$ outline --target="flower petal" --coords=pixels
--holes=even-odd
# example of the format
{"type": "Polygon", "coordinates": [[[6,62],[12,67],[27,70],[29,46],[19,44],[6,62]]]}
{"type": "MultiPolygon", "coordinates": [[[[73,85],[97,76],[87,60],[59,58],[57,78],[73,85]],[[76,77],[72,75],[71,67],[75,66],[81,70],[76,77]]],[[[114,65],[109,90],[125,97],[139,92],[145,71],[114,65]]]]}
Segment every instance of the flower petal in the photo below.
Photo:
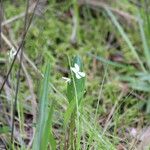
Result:
{"type": "Polygon", "coordinates": [[[75,67],[71,67],[71,70],[75,73],[77,73],[78,72],[75,67]]]}
{"type": "Polygon", "coordinates": [[[81,76],[77,73],[76,72],[76,77],[77,79],[81,79],[81,76]]]}
{"type": "Polygon", "coordinates": [[[62,79],[64,79],[66,83],[67,83],[71,81],[71,79],[66,77],[62,77],[62,79]]]}
{"type": "Polygon", "coordinates": [[[78,64],[75,63],[74,66],[77,72],[79,72],[80,68],[78,64]]]}
{"type": "Polygon", "coordinates": [[[78,72],[78,73],[81,77],[85,77],[85,73],[83,72],[78,72]]]}

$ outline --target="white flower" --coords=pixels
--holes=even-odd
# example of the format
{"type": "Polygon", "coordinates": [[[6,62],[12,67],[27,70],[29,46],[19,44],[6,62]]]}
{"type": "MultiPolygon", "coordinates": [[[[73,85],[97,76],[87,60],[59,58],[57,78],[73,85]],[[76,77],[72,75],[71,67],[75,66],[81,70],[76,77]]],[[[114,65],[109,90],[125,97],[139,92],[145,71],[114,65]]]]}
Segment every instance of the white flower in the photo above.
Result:
{"type": "Polygon", "coordinates": [[[8,53],[8,55],[10,60],[13,59],[17,52],[16,51],[13,47],[8,53]]]}
{"type": "Polygon", "coordinates": [[[72,66],[71,69],[75,74],[77,79],[82,79],[80,78],[85,77],[85,73],[84,72],[80,72],[80,70],[79,65],[75,63],[73,68],[72,66]]]}
{"type": "Polygon", "coordinates": [[[66,83],[71,82],[71,79],[66,77],[62,77],[62,79],[64,79],[66,83]]]}

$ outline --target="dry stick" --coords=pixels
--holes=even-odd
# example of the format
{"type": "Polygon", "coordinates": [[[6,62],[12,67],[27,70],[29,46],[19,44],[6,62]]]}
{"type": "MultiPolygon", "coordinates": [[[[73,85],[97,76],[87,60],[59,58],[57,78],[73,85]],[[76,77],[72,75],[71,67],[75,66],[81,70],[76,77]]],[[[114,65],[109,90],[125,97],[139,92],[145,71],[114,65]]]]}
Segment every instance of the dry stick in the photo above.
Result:
{"type": "MultiPolygon", "coordinates": [[[[2,26],[9,24],[21,18],[25,17],[26,13],[27,12],[24,12],[11,18],[2,22],[2,26]]],[[[34,11],[34,7],[37,5],[32,4],[34,5],[31,5],[28,11],[29,14],[33,12],[34,11]]]]}
{"type": "MultiPolygon", "coordinates": [[[[20,81],[20,76],[22,64],[23,54],[23,49],[25,42],[25,40],[22,46],[22,48],[20,52],[21,52],[20,57],[19,63],[19,67],[17,75],[16,92],[15,90],[15,100],[13,108],[12,120],[12,124],[11,137],[11,143],[13,143],[14,137],[14,130],[15,116],[16,108],[17,106],[18,96],[20,81]]],[[[29,4],[29,0],[27,2],[26,13],[25,18],[24,29],[23,32],[24,30],[23,36],[26,31],[28,16],[28,12],[29,4]]]]}
{"type": "Polygon", "coordinates": [[[23,52],[21,49],[20,60],[19,65],[19,69],[17,75],[16,92],[15,90],[15,99],[13,107],[12,123],[11,138],[11,143],[13,143],[14,135],[14,130],[15,116],[16,109],[18,97],[19,86],[20,84],[20,77],[21,67],[23,55],[22,51],[23,52]]]}
{"type": "MultiPolygon", "coordinates": [[[[22,13],[18,15],[3,22],[2,23],[1,25],[3,26],[8,24],[12,23],[12,22],[24,17],[25,15],[25,13],[22,13]]],[[[31,13],[33,11],[28,11],[28,13],[31,13]]]]}
{"type": "Polygon", "coordinates": [[[111,7],[103,2],[96,0],[78,0],[78,2],[81,6],[82,5],[86,4],[90,6],[97,7],[105,8],[106,7],[115,13],[122,17],[123,17],[128,20],[130,19],[131,20],[137,21],[136,17],[135,17],[131,15],[130,14],[118,9],[114,8],[111,7]]]}

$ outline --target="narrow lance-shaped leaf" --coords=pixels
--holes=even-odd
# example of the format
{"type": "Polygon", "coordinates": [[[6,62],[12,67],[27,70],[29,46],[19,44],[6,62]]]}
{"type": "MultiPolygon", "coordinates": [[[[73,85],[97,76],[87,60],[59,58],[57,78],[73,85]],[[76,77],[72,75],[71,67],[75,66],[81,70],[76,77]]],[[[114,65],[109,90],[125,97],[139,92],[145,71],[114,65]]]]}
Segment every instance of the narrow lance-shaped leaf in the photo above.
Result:
{"type": "Polygon", "coordinates": [[[51,132],[52,124],[52,120],[53,106],[53,102],[51,101],[50,107],[49,104],[49,98],[48,100],[49,89],[50,71],[50,65],[47,65],[43,81],[40,93],[40,100],[39,105],[40,103],[39,111],[39,115],[38,122],[36,130],[36,133],[33,145],[33,150],[45,150],[49,147],[48,146],[50,142],[51,147],[55,150],[55,145],[54,138],[52,136],[52,130],[51,132]],[[53,139],[52,143],[51,144],[51,139],[53,139]]]}

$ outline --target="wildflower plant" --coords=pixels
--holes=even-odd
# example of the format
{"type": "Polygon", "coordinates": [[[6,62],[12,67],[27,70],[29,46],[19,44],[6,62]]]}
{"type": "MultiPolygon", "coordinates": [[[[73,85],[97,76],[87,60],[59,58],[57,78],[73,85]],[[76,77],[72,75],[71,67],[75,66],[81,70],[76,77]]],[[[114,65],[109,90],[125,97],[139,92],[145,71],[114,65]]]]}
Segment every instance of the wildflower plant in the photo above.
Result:
{"type": "Polygon", "coordinates": [[[77,145],[79,146],[80,140],[81,139],[80,135],[75,136],[75,130],[79,131],[80,117],[79,107],[83,98],[85,90],[85,78],[86,76],[84,72],[83,71],[83,65],[80,57],[78,56],[74,57],[71,63],[69,58],[68,58],[70,70],[70,78],[67,78],[67,97],[69,104],[64,116],[64,126],[66,130],[68,126],[69,127],[69,131],[68,136],[69,134],[70,139],[68,139],[70,144],[68,145],[71,145],[71,149],[74,149],[74,146],[77,145]],[[76,137],[76,140],[74,140],[74,137],[76,137]]]}

